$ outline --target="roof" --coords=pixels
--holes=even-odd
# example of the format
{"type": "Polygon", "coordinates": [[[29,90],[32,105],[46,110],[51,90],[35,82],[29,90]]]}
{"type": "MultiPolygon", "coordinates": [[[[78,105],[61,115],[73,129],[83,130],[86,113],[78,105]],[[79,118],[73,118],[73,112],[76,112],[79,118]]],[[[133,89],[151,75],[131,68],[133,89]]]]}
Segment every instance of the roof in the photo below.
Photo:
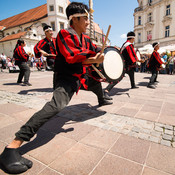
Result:
{"type": "Polygon", "coordinates": [[[96,32],[101,33],[103,32],[100,28],[98,24],[94,22],[93,21],[94,28],[96,32]]]}
{"type": "Polygon", "coordinates": [[[0,26],[2,26],[6,27],[6,29],[10,28],[24,24],[32,22],[45,17],[47,16],[47,4],[45,4],[40,6],[29,10],[14,16],[8,18],[0,21],[0,26]]]}
{"type": "Polygon", "coordinates": [[[14,34],[5,36],[5,37],[0,40],[0,42],[8,41],[11,40],[18,39],[25,35],[27,33],[25,32],[21,32],[14,34]]]}
{"type": "Polygon", "coordinates": [[[6,28],[4,26],[0,26],[0,31],[2,31],[6,28]]]}

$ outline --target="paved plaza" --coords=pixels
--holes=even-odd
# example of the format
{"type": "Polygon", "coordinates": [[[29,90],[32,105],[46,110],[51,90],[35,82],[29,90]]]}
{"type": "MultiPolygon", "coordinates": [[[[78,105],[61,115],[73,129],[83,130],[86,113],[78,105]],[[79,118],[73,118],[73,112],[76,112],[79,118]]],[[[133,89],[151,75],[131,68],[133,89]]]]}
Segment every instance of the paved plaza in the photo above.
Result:
{"type": "MultiPolygon", "coordinates": [[[[152,89],[146,88],[151,75],[147,73],[135,73],[135,80],[140,89],[130,89],[130,83],[128,75],[118,84],[111,90],[110,95],[113,99],[113,105],[98,107],[97,97],[91,92],[80,90],[77,96],[76,93],[67,107],[39,129],[36,136],[29,143],[25,142],[20,149],[21,153],[27,158],[33,161],[33,168],[22,174],[27,175],[175,175],[175,75],[169,75],[159,74],[158,78],[159,82],[156,89],[152,89]]],[[[49,71],[39,72],[33,69],[30,78],[30,83],[34,86],[23,86],[16,83],[18,73],[10,73],[6,70],[0,74],[0,153],[4,148],[14,137],[15,132],[36,112],[42,108],[45,103],[51,99],[52,95],[52,77],[53,73],[49,71]]],[[[108,83],[102,83],[104,89],[108,83]]],[[[6,174],[0,169],[0,175],[6,174]]]]}

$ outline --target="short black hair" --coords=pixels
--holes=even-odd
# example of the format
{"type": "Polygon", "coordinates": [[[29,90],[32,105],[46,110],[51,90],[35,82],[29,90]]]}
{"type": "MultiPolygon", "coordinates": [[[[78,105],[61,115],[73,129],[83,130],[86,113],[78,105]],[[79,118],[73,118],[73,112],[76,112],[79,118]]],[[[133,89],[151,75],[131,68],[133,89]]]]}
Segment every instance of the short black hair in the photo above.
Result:
{"type": "Polygon", "coordinates": [[[152,45],[153,48],[160,43],[157,42],[154,42],[152,45]]]}
{"type": "Polygon", "coordinates": [[[67,20],[68,18],[68,21],[70,16],[78,13],[82,14],[86,12],[87,11],[88,13],[89,11],[89,10],[88,6],[82,3],[78,2],[73,2],[71,3],[67,6],[66,10],[67,20]],[[85,10],[86,8],[86,11],[85,10]]]}
{"type": "Polygon", "coordinates": [[[46,24],[43,28],[43,32],[44,31],[49,28],[51,28],[51,26],[47,25],[46,24]]]}
{"type": "Polygon", "coordinates": [[[131,31],[127,33],[127,38],[130,38],[135,37],[135,33],[132,31],[131,31]]]}

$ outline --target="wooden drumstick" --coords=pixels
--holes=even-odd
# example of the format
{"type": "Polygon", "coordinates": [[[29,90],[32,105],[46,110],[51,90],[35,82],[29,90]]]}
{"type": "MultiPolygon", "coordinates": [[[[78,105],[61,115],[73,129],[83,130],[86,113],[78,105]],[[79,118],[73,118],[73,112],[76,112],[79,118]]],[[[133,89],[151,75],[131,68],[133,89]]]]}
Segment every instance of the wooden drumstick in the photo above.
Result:
{"type": "Polygon", "coordinates": [[[102,54],[104,51],[105,47],[108,37],[111,27],[111,25],[109,25],[107,33],[105,37],[105,41],[104,42],[102,48],[100,52],[102,54]]]}
{"type": "MultiPolygon", "coordinates": [[[[105,35],[105,39],[101,50],[100,53],[101,55],[103,53],[105,48],[108,37],[111,27],[111,25],[109,25],[106,36],[105,35]]],[[[99,64],[96,64],[97,67],[99,67],[99,64]]]]}
{"type": "MultiPolygon", "coordinates": [[[[101,55],[104,51],[105,47],[108,37],[111,27],[111,25],[109,25],[107,33],[105,37],[105,41],[104,42],[101,50],[100,53],[101,55]]],[[[102,73],[92,64],[92,67],[98,74],[102,79],[106,79],[102,73]]],[[[97,67],[99,67],[99,64],[96,64],[97,67]]]]}

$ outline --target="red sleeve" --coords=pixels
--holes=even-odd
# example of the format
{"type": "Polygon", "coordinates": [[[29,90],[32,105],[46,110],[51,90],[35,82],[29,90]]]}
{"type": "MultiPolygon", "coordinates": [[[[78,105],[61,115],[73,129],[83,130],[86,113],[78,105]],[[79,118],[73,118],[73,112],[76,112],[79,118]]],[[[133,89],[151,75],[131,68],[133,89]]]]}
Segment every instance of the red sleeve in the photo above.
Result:
{"type": "Polygon", "coordinates": [[[138,59],[135,52],[134,48],[132,44],[130,44],[130,45],[126,47],[126,49],[133,64],[134,63],[137,61],[138,61],[138,59]]]}
{"type": "Polygon", "coordinates": [[[41,56],[40,50],[42,50],[46,43],[44,40],[40,40],[34,47],[34,51],[35,55],[36,58],[40,58],[41,56]]]}
{"type": "Polygon", "coordinates": [[[158,52],[153,52],[153,56],[154,56],[156,60],[160,65],[163,64],[163,63],[158,52]]]}
{"type": "Polygon", "coordinates": [[[17,50],[19,56],[25,60],[28,61],[29,55],[27,54],[23,48],[24,47],[19,46],[17,50]]]}
{"type": "Polygon", "coordinates": [[[59,48],[59,50],[61,53],[65,58],[67,63],[72,64],[78,62],[82,62],[87,59],[87,58],[92,57],[96,55],[96,52],[81,47],[79,42],[74,42],[77,41],[77,36],[75,35],[70,34],[67,30],[62,30],[58,33],[57,38],[57,45],[59,48]]]}

